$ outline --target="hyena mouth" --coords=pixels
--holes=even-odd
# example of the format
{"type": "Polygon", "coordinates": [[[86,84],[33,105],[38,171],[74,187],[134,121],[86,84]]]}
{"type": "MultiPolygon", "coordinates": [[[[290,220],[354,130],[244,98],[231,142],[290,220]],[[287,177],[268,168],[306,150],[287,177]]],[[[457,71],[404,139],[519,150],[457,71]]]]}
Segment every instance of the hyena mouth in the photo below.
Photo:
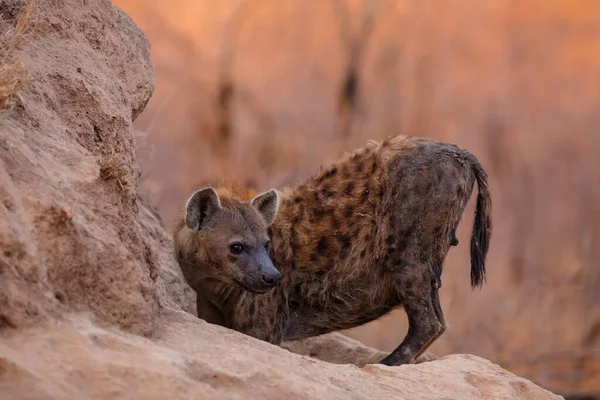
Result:
{"type": "Polygon", "coordinates": [[[240,286],[246,290],[257,294],[262,294],[266,293],[271,290],[275,286],[269,286],[251,287],[234,278],[233,281],[240,286]]]}

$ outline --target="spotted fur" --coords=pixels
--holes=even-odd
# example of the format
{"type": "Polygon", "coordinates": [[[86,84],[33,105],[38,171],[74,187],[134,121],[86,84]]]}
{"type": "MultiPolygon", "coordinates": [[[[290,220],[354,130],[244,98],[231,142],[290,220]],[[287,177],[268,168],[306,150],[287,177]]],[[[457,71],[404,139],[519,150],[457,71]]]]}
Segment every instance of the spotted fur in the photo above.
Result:
{"type": "MultiPolygon", "coordinates": [[[[200,317],[272,343],[308,337],[358,326],[383,316],[394,308],[403,307],[408,316],[410,328],[402,344],[381,362],[390,365],[410,363],[447,329],[438,298],[441,285],[442,265],[450,246],[458,244],[455,232],[476,181],[478,186],[476,213],[471,244],[471,281],[473,286],[481,285],[485,277],[485,259],[491,235],[491,203],[485,171],[471,153],[454,145],[407,137],[395,137],[380,143],[372,142],[297,186],[281,190],[278,213],[272,226],[260,225],[271,238],[270,258],[281,274],[281,285],[263,294],[254,293],[227,280],[228,271],[215,272],[210,277],[203,272],[208,268],[207,260],[198,257],[202,232],[193,232],[186,227],[184,214],[179,220],[175,232],[176,255],[187,280],[198,294],[198,312],[200,317]]],[[[251,207],[248,202],[257,194],[244,188],[215,186],[223,205],[234,204],[238,207],[251,207]]]]}

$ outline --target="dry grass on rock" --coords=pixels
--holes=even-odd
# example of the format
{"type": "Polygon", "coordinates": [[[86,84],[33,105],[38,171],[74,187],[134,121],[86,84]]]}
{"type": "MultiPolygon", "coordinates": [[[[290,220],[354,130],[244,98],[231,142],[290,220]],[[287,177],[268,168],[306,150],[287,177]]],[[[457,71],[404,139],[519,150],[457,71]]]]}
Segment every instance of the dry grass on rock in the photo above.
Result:
{"type": "Polygon", "coordinates": [[[24,9],[20,16],[17,18],[15,26],[10,28],[0,35],[0,110],[5,109],[13,100],[30,78],[21,58],[16,54],[18,49],[33,33],[35,29],[35,0],[32,0],[24,9]]]}

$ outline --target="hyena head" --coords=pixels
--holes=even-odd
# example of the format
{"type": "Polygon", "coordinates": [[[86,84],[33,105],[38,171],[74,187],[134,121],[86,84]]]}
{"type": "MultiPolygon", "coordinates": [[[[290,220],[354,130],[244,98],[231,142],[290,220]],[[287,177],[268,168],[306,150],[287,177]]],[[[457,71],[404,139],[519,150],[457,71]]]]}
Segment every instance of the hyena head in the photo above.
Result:
{"type": "MultiPolygon", "coordinates": [[[[186,206],[185,225],[192,231],[198,233],[189,237],[189,241],[185,246],[187,275],[200,276],[204,279],[213,279],[230,284],[238,285],[252,292],[265,293],[278,284],[282,276],[273,264],[268,254],[270,244],[268,230],[276,216],[279,204],[279,195],[274,189],[254,197],[251,201],[244,201],[224,196],[221,200],[215,190],[210,187],[198,191],[189,198],[186,206]]],[[[180,248],[178,252],[181,256],[181,244],[175,244],[180,248]]]]}

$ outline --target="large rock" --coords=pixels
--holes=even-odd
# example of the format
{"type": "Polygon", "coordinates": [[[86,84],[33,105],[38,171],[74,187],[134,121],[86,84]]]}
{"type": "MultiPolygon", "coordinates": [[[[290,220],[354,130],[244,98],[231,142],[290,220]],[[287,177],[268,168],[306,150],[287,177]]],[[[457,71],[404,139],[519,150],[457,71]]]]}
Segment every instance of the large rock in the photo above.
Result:
{"type": "Polygon", "coordinates": [[[3,379],[0,383],[0,392],[15,398],[52,398],[71,399],[89,396],[96,399],[121,398],[163,399],[167,398],[268,399],[556,399],[555,395],[481,358],[467,355],[449,356],[434,362],[396,367],[369,365],[361,369],[353,365],[337,365],[290,353],[276,346],[204,322],[184,312],[168,312],[151,339],[96,327],[85,317],[73,316],[59,323],[44,324],[30,329],[5,333],[0,348],[4,358],[0,364],[3,379]]]}
{"type": "MultiPolygon", "coordinates": [[[[36,11],[34,36],[23,46],[22,57],[32,79],[13,108],[0,118],[0,226],[0,321],[5,325],[16,328],[71,310],[90,310],[96,318],[136,333],[149,334],[161,305],[173,300],[186,310],[191,306],[191,293],[176,276],[177,268],[169,254],[170,242],[155,215],[140,200],[137,193],[139,171],[136,164],[133,120],[142,111],[154,89],[154,79],[147,40],[129,17],[106,1],[89,1],[85,6],[75,1],[39,2],[36,11]],[[166,287],[174,287],[177,294],[170,297],[165,294],[166,287]]],[[[27,2],[19,0],[6,0],[0,4],[0,13],[14,22],[27,2]]],[[[2,22],[2,31],[10,29],[9,22],[2,22]]]]}
{"type": "MultiPolygon", "coordinates": [[[[171,242],[156,214],[139,198],[133,120],[141,113],[153,90],[153,73],[146,38],[124,13],[104,0],[38,2],[35,32],[20,51],[32,79],[11,109],[0,114],[0,398],[245,398],[495,398],[556,398],[553,394],[478,357],[454,355],[434,362],[400,367],[337,365],[307,357],[201,321],[192,314],[194,295],[184,282],[171,253],[171,242]]],[[[317,338],[309,347],[288,343],[291,350],[336,362],[363,364],[377,360],[381,355],[348,339],[339,341],[337,347],[326,346],[317,338]]],[[[8,31],[27,3],[20,0],[4,0],[0,5],[0,34],[8,31]]]]}

